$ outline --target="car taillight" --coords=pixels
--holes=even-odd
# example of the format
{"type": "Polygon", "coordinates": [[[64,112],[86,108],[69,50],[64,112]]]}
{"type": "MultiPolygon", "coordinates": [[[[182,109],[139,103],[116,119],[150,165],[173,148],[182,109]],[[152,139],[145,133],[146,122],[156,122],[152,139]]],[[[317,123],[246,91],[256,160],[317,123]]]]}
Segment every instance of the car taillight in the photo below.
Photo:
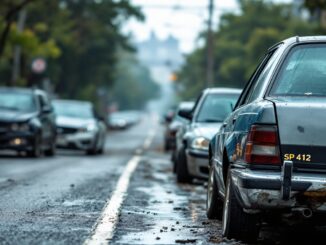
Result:
{"type": "Polygon", "coordinates": [[[279,147],[278,132],[277,127],[272,125],[253,125],[250,130],[248,136],[245,152],[245,162],[252,164],[267,164],[280,165],[281,163],[279,147]]]}

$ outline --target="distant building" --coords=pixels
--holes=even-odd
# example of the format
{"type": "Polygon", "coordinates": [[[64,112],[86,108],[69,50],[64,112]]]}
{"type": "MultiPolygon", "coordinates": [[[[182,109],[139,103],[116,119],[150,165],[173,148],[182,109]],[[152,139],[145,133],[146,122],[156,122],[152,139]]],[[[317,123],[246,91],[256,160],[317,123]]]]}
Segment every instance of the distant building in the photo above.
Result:
{"type": "Polygon", "coordinates": [[[170,35],[169,37],[164,40],[157,39],[156,33],[152,32],[148,40],[141,42],[137,44],[138,52],[138,57],[141,62],[148,66],[167,66],[171,70],[177,70],[182,64],[184,60],[181,52],[179,48],[179,41],[174,37],[170,35]]]}

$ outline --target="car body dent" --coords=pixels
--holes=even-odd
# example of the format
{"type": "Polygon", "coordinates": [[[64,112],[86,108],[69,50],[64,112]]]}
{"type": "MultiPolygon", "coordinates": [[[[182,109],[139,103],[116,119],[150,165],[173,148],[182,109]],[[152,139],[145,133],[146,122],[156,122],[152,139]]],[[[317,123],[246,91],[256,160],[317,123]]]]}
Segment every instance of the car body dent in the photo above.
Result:
{"type": "MultiPolygon", "coordinates": [[[[253,124],[270,124],[278,126],[281,150],[281,154],[289,150],[299,149],[302,142],[310,149],[325,145],[325,132],[323,123],[326,119],[325,112],[326,106],[325,99],[318,98],[318,101],[311,100],[308,102],[294,98],[281,99],[269,97],[268,94],[272,84],[285,58],[290,50],[297,45],[318,43],[322,43],[326,44],[326,36],[321,37],[296,37],[284,40],[278,50],[275,51],[277,58],[272,69],[272,73],[264,83],[257,99],[243,105],[238,106],[224,122],[220,130],[213,138],[210,144],[214,168],[219,191],[221,196],[224,197],[225,189],[225,171],[230,167],[231,171],[232,181],[235,187],[238,199],[244,208],[252,209],[269,208],[275,208],[308,207],[315,211],[326,211],[326,172],[321,172],[309,170],[307,163],[299,165],[294,162],[294,166],[305,168],[307,171],[302,173],[295,170],[291,179],[292,189],[288,200],[282,199],[281,194],[281,188],[282,178],[281,166],[264,166],[266,168],[261,175],[255,176],[255,181],[263,180],[268,182],[269,187],[274,185],[278,188],[248,188],[243,187],[241,178],[253,167],[246,164],[243,159],[248,131],[253,124]],[[307,110],[302,110],[303,106],[307,110]]],[[[322,154],[326,148],[323,147],[318,150],[319,157],[314,163],[326,162],[322,154]]],[[[312,167],[316,166],[321,167],[320,163],[319,165],[309,165],[312,167]]],[[[251,90],[249,83],[249,91],[251,90]]]]}

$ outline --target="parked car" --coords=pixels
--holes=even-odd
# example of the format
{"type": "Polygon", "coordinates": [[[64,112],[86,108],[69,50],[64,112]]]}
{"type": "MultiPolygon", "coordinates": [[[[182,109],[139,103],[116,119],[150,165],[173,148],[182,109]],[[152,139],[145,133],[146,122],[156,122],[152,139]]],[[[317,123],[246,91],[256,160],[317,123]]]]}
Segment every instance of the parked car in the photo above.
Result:
{"type": "Polygon", "coordinates": [[[325,124],[326,106],[326,36],[296,37],[285,40],[270,48],[247,84],[232,114],[224,121],[223,126],[211,142],[209,151],[210,165],[207,199],[207,214],[209,218],[222,217],[222,230],[224,236],[249,242],[256,240],[262,222],[276,221],[286,219],[295,222],[310,222],[310,224],[325,224],[326,196],[325,188],[326,184],[326,128],[325,124]]]}
{"type": "Polygon", "coordinates": [[[136,124],[140,122],[142,114],[140,111],[134,110],[125,110],[123,111],[117,111],[110,114],[107,121],[108,123],[109,128],[114,129],[125,129],[136,124]]]}
{"type": "Polygon", "coordinates": [[[39,158],[43,151],[46,156],[53,156],[55,153],[56,132],[55,123],[55,116],[51,104],[47,95],[43,90],[36,89],[10,88],[2,87],[0,90],[0,149],[5,149],[14,150],[18,152],[26,152],[28,156],[39,158]]]}
{"type": "Polygon", "coordinates": [[[102,118],[98,116],[91,102],[71,100],[54,100],[53,104],[57,117],[56,121],[58,137],[57,144],[59,148],[84,150],[89,155],[102,154],[104,151],[106,136],[106,127],[102,118]]]}
{"type": "Polygon", "coordinates": [[[169,108],[168,109],[163,116],[161,121],[163,122],[161,123],[167,125],[170,124],[175,116],[176,111],[177,107],[178,106],[174,105],[169,108]]]}
{"type": "Polygon", "coordinates": [[[176,170],[177,182],[191,182],[193,178],[206,179],[208,178],[208,148],[210,140],[219,129],[223,121],[231,112],[241,92],[239,89],[219,88],[211,88],[203,91],[199,97],[193,109],[183,109],[178,112],[179,116],[189,120],[189,123],[179,128],[177,135],[177,153],[176,170]]]}
{"type": "Polygon", "coordinates": [[[165,151],[173,150],[174,152],[175,148],[176,142],[175,143],[176,137],[175,139],[178,128],[187,120],[183,118],[178,115],[178,111],[181,110],[192,110],[193,106],[194,106],[194,102],[190,101],[183,101],[185,102],[180,102],[176,110],[173,114],[174,114],[174,117],[172,118],[170,123],[166,123],[164,134],[164,147],[165,151]]]}

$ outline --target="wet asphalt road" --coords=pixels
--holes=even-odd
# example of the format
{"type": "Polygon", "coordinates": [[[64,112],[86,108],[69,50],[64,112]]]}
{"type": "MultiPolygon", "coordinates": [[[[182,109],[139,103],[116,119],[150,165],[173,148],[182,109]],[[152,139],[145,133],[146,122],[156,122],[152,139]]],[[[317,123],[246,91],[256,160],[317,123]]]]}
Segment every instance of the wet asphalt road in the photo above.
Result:
{"type": "MultiPolygon", "coordinates": [[[[141,159],[136,170],[132,175],[127,194],[124,200],[113,237],[108,243],[115,244],[241,244],[235,241],[229,241],[221,237],[221,226],[220,221],[208,221],[205,216],[205,189],[202,184],[188,185],[177,185],[171,167],[170,156],[162,151],[162,128],[154,117],[146,116],[140,124],[125,131],[108,132],[105,154],[100,156],[89,156],[77,151],[60,151],[55,158],[26,159],[10,153],[0,153],[0,244],[83,244],[93,233],[96,223],[101,215],[103,209],[115,190],[117,182],[124,170],[128,161],[136,154],[140,154],[141,159]],[[149,132],[153,127],[156,133],[153,141],[145,143],[149,132]]],[[[288,228],[278,227],[265,227],[257,244],[304,244],[325,241],[326,234],[324,230],[301,227],[288,228]]]]}

